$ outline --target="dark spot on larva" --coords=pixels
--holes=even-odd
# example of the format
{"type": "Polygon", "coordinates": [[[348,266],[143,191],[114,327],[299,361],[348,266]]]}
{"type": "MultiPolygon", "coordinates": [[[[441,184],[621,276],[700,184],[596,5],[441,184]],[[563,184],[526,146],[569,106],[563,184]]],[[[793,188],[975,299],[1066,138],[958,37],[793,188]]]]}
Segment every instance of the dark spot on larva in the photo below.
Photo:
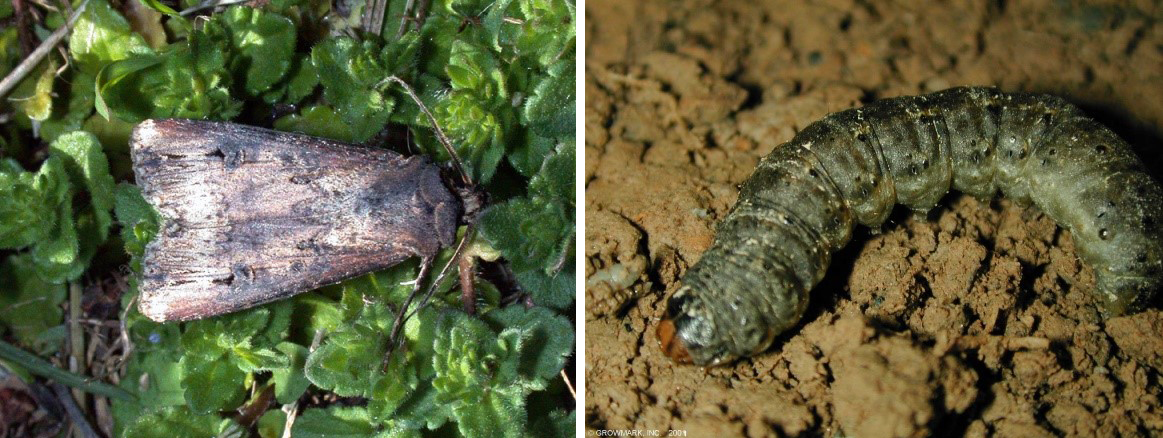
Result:
{"type": "Polygon", "coordinates": [[[867,186],[863,186],[860,190],[860,194],[861,198],[866,198],[869,194],[869,189],[867,186]]]}
{"type": "Polygon", "coordinates": [[[1144,226],[1147,227],[1153,227],[1155,224],[1154,218],[1152,216],[1148,215],[1143,217],[1143,222],[1142,220],[1144,226]]]}
{"type": "Polygon", "coordinates": [[[1138,253],[1136,257],[1136,261],[1139,263],[1145,263],[1147,260],[1147,255],[1144,253],[1138,253]]]}
{"type": "Polygon", "coordinates": [[[862,142],[866,142],[868,139],[867,135],[863,133],[861,133],[857,135],[856,139],[862,142]]]}
{"type": "Polygon", "coordinates": [[[222,284],[228,286],[232,285],[234,281],[235,277],[232,273],[226,277],[213,279],[212,282],[214,284],[222,284]]]}
{"type": "Polygon", "coordinates": [[[290,178],[290,182],[294,184],[306,184],[310,182],[310,178],[306,176],[302,175],[297,175],[290,178]]]}
{"type": "Polygon", "coordinates": [[[1053,156],[1056,155],[1056,149],[1054,148],[1050,148],[1047,153],[1049,156],[1053,156]]]}
{"type": "Polygon", "coordinates": [[[823,56],[819,51],[813,51],[808,54],[808,61],[810,65],[815,65],[819,64],[822,60],[823,56]]]}
{"type": "Polygon", "coordinates": [[[1001,106],[995,103],[990,103],[985,106],[986,110],[995,117],[1000,117],[1001,110],[1002,110],[1001,106]]]}
{"type": "Polygon", "coordinates": [[[1046,166],[1048,162],[1047,161],[1046,159],[1042,159],[1040,164],[1043,166],[1046,166]]]}
{"type": "Polygon", "coordinates": [[[1107,145],[1103,145],[1099,144],[1101,145],[1097,145],[1095,149],[1097,153],[1101,154],[1105,154],[1107,151],[1107,145]]]}
{"type": "Polygon", "coordinates": [[[910,175],[917,175],[919,172],[918,167],[915,165],[910,165],[908,170],[910,175]]]}
{"type": "Polygon", "coordinates": [[[294,272],[302,272],[305,268],[305,264],[301,261],[297,260],[293,262],[292,262],[290,266],[290,269],[294,272]]]}
{"type": "Polygon", "coordinates": [[[809,175],[814,178],[818,178],[819,176],[818,172],[814,169],[809,169],[809,175]]]}
{"type": "Polygon", "coordinates": [[[225,160],[225,154],[221,149],[217,148],[214,149],[214,150],[205,154],[203,156],[217,158],[221,160],[225,160]]]}
{"type": "Polygon", "coordinates": [[[1024,149],[1018,152],[1018,158],[1021,159],[1025,159],[1027,153],[1025,149],[1024,149]]]}
{"type": "Polygon", "coordinates": [[[1110,231],[1104,228],[1099,230],[1098,234],[1101,240],[1107,240],[1110,236],[1110,231]]]}
{"type": "Polygon", "coordinates": [[[1047,126],[1051,123],[1052,119],[1052,113],[1046,112],[1048,113],[1043,113],[1040,120],[1043,125],[1047,125],[1047,126]]]}

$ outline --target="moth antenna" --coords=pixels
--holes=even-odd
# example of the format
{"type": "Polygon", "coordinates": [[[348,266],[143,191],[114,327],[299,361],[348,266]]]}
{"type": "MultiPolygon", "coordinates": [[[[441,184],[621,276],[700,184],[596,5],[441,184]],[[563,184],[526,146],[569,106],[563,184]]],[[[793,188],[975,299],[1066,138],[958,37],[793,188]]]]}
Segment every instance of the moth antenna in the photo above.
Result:
{"type": "Polygon", "coordinates": [[[449,154],[460,177],[465,185],[469,186],[473,185],[472,181],[465,170],[461,161],[450,142],[435,118],[410,85],[396,76],[392,75],[385,79],[395,82],[401,86],[417,104],[421,110],[427,117],[432,125],[438,139],[449,154]]]}

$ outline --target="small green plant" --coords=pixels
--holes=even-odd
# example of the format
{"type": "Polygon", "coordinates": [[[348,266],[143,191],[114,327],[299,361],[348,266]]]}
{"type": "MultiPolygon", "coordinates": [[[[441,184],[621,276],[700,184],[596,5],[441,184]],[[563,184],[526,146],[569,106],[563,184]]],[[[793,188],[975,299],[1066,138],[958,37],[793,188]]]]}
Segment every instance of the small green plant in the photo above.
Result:
{"type": "MultiPolygon", "coordinates": [[[[479,219],[480,232],[472,246],[480,253],[500,254],[517,283],[503,291],[478,281],[478,316],[463,314],[453,280],[445,280],[427,307],[401,308],[419,270],[415,261],[247,311],[186,323],[158,324],[129,309],[122,320],[132,352],[118,371],[119,386],[135,396],[111,401],[116,436],[281,436],[289,422],[293,436],[388,436],[436,433],[470,436],[572,435],[575,413],[563,370],[574,353],[574,264],[575,6],[567,0],[434,0],[421,20],[391,1],[378,33],[355,27],[366,6],[362,1],[262,0],[239,6],[209,8],[197,1],[137,0],[86,0],[67,42],[68,60],[50,56],[24,78],[0,108],[8,120],[0,129],[0,330],[17,345],[47,357],[62,350],[69,333],[64,310],[69,287],[112,277],[129,283],[120,305],[132,307],[144,248],[158,231],[159,218],[132,183],[127,141],[130,129],[143,119],[168,117],[228,120],[381,147],[386,126],[407,126],[414,152],[447,161],[419,107],[387,76],[399,76],[416,88],[454,144],[469,173],[491,194],[492,202],[479,219]],[[396,313],[417,311],[404,327],[404,344],[383,363],[396,313]]],[[[22,58],[18,25],[0,30],[0,71],[10,71],[22,58]]],[[[68,20],[62,12],[47,11],[37,28],[50,33],[68,20]]],[[[0,19],[14,17],[8,2],[0,7],[0,19]]]]}

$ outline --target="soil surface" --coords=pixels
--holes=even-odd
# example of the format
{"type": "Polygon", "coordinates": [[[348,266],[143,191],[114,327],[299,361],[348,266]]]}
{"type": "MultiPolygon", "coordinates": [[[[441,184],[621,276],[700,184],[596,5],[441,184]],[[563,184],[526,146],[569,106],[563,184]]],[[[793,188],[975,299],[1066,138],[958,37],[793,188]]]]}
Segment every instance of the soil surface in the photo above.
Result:
{"type": "Polygon", "coordinates": [[[653,332],[685,269],[712,243],[714,225],[736,201],[737,189],[761,157],[822,116],[884,97],[920,94],[960,85],[993,85],[1005,90],[1061,94],[1129,140],[1146,161],[1158,169],[1163,120],[1163,5],[1148,1],[1101,4],[1061,1],[891,3],[850,1],[796,2],[629,1],[591,0],[587,4],[585,164],[586,264],[585,422],[589,430],[685,431],[686,436],[1059,436],[1163,435],[1163,312],[1158,300],[1146,311],[1114,318],[1100,316],[1092,269],[1078,261],[1070,235],[1033,207],[952,194],[926,218],[898,211],[880,231],[859,228],[853,241],[835,257],[804,318],[762,355],[713,368],[676,364],[663,355],[653,332]]]}

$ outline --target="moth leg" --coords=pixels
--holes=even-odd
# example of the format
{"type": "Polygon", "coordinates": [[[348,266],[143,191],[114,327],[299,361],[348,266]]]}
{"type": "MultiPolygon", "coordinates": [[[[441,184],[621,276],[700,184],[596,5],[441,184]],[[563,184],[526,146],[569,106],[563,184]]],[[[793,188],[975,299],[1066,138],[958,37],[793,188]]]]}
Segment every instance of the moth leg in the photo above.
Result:
{"type": "Polygon", "coordinates": [[[420,267],[420,271],[414,282],[412,290],[402,305],[393,323],[392,329],[389,335],[387,349],[382,364],[382,368],[385,372],[390,360],[391,356],[396,349],[402,344],[402,339],[399,335],[408,316],[410,316],[408,310],[412,302],[423,287],[424,281],[433,266],[435,257],[433,256],[424,256],[421,261],[420,267]]]}
{"type": "Polygon", "coordinates": [[[475,311],[476,295],[474,281],[476,270],[477,257],[468,255],[462,255],[458,261],[458,274],[461,290],[461,299],[463,306],[465,312],[470,315],[474,315],[475,311]]]}

